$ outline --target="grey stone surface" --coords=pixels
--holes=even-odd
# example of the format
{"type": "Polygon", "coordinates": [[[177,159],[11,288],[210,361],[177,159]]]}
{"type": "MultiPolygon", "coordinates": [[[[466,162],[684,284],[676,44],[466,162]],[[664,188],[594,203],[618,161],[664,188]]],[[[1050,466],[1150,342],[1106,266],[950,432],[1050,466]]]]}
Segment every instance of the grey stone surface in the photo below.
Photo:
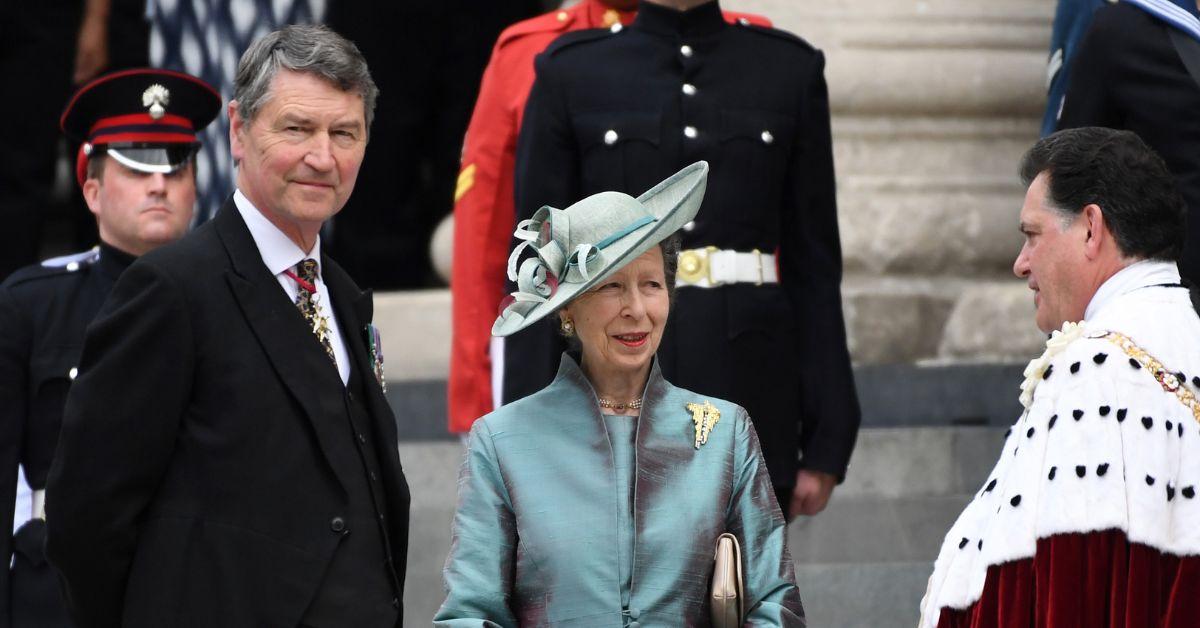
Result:
{"type": "MultiPolygon", "coordinates": [[[[855,367],[856,386],[865,427],[969,426],[978,425],[1009,426],[1020,413],[1017,394],[1023,364],[966,364],[934,365],[893,364],[855,367]]],[[[454,437],[447,431],[446,384],[444,380],[400,380],[389,383],[387,397],[395,414],[400,441],[448,440],[454,437]]]]}
{"type": "Polygon", "coordinates": [[[961,359],[1011,361],[1024,363],[1042,353],[1045,345],[1046,335],[1037,329],[1034,319],[1034,305],[1032,293],[1023,281],[1015,279],[1007,282],[981,283],[966,288],[948,318],[938,354],[942,358],[961,359]]]}
{"type": "Polygon", "coordinates": [[[929,562],[801,565],[797,567],[797,579],[810,628],[911,628],[917,625],[919,617],[919,602],[924,594],[928,577],[932,570],[932,558],[929,562]]]}

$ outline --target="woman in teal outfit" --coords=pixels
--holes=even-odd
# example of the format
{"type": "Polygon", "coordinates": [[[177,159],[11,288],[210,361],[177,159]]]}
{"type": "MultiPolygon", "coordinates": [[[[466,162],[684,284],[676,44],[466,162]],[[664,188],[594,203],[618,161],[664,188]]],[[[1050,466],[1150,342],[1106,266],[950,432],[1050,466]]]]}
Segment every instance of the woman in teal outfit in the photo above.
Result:
{"type": "Polygon", "coordinates": [[[577,339],[581,355],[565,354],[552,385],[479,419],[472,428],[460,479],[451,550],[444,572],[447,598],[433,621],[437,627],[560,626],[634,628],[656,626],[709,626],[708,594],[716,540],[724,531],[735,534],[741,546],[744,566],[746,626],[804,626],[804,616],[785,539],[786,524],[777,506],[753,428],[745,411],[737,405],[675,387],[663,379],[654,358],[669,313],[678,240],[670,236],[695,216],[703,196],[709,166],[699,161],[637,198],[613,192],[597,194],[562,210],[546,207],[516,229],[522,242],[510,259],[509,274],[519,285],[513,301],[496,321],[492,334],[504,337],[556,312],[564,335],[577,339]],[[521,250],[531,246],[537,255],[517,265],[521,250]]]}

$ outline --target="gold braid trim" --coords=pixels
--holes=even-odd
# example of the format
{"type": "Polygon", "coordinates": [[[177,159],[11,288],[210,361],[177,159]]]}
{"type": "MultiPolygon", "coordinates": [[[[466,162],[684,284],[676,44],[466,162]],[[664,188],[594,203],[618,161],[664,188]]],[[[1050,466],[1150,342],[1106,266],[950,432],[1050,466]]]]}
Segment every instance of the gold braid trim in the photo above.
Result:
{"type": "Polygon", "coordinates": [[[1126,336],[1116,332],[1106,332],[1102,337],[1108,340],[1122,349],[1126,355],[1142,365],[1160,384],[1164,391],[1172,394],[1185,406],[1190,409],[1194,418],[1200,423],[1200,401],[1172,371],[1126,336]]]}

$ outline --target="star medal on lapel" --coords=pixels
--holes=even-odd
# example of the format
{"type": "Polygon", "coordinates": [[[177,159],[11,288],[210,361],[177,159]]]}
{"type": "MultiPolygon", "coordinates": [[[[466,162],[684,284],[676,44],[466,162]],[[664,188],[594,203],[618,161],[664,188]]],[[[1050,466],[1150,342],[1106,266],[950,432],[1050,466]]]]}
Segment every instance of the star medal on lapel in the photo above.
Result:
{"type": "Polygon", "coordinates": [[[381,336],[377,327],[372,324],[368,323],[364,328],[368,347],[373,368],[374,374],[383,392],[386,393],[387,389],[386,380],[384,374],[384,361],[381,336]]]}
{"type": "Polygon", "coordinates": [[[702,445],[707,443],[708,438],[713,428],[718,422],[720,418],[720,411],[707,400],[702,403],[686,403],[686,408],[692,415],[695,436],[694,443],[695,449],[699,449],[702,445]]]}

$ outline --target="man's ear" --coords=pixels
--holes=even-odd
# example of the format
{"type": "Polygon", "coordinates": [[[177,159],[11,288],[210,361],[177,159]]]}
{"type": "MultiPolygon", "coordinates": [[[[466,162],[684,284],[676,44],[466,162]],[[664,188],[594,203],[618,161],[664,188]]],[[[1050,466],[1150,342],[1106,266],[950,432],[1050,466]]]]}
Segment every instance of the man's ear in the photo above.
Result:
{"type": "Polygon", "coordinates": [[[84,180],[82,187],[82,195],[89,209],[94,215],[99,216],[101,212],[99,197],[101,186],[99,179],[93,177],[89,177],[84,180]]]}
{"type": "Polygon", "coordinates": [[[1080,217],[1086,228],[1086,236],[1084,252],[1088,259],[1096,259],[1106,245],[1105,240],[1112,242],[1113,238],[1101,209],[1097,204],[1088,204],[1082,209],[1080,217]]]}
{"type": "Polygon", "coordinates": [[[241,139],[245,131],[246,123],[240,114],[239,103],[235,100],[231,100],[228,105],[227,110],[230,123],[230,138],[231,155],[236,163],[240,162],[244,154],[244,148],[242,144],[241,139]]]}

